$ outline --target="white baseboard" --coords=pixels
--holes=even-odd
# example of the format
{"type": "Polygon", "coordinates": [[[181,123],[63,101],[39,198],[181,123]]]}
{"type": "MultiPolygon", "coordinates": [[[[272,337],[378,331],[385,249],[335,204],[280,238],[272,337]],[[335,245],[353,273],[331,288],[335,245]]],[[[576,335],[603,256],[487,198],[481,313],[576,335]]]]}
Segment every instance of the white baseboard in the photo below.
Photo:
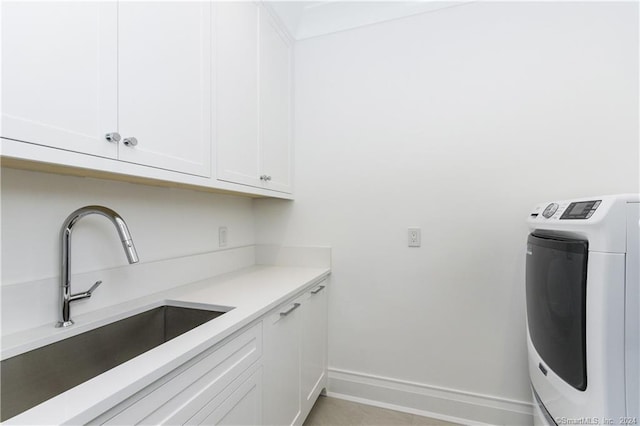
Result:
{"type": "Polygon", "coordinates": [[[528,401],[516,401],[492,396],[449,389],[355,372],[329,368],[327,395],[375,406],[462,424],[475,425],[533,425],[533,404],[528,401]]]}

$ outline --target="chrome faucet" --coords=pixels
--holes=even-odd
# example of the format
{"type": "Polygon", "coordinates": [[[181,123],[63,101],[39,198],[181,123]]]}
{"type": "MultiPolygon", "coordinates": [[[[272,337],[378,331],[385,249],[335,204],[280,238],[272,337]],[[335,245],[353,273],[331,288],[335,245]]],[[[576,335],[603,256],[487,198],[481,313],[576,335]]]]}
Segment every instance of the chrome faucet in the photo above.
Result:
{"type": "Polygon", "coordinates": [[[83,217],[92,214],[98,214],[107,217],[114,225],[119,235],[128,260],[130,264],[137,263],[139,260],[128,228],[123,218],[114,211],[108,208],[100,206],[87,206],[79,209],[70,214],[64,222],[61,230],[62,258],[61,262],[62,266],[61,275],[61,319],[56,325],[56,327],[67,327],[75,324],[70,318],[70,303],[74,301],[91,297],[92,293],[103,281],[98,281],[88,290],[84,292],[75,294],[71,294],[70,283],[70,275],[71,263],[70,259],[71,247],[71,235],[74,225],[83,217]]]}

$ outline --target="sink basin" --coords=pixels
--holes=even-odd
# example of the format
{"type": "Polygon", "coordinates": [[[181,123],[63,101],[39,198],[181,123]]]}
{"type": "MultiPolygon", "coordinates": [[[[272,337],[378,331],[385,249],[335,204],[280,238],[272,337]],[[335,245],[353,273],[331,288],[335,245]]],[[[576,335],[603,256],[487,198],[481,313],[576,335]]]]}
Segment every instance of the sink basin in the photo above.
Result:
{"type": "Polygon", "coordinates": [[[0,421],[4,421],[131,359],[223,314],[224,312],[164,305],[126,318],[49,345],[0,361],[0,421]]]}

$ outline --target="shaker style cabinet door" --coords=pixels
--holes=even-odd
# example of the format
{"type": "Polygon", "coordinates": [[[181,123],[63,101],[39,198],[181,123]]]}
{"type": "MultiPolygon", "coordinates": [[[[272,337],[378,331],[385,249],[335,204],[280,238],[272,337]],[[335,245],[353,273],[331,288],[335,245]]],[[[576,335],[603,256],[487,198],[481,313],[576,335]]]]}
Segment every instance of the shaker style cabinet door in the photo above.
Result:
{"type": "Polygon", "coordinates": [[[301,419],[300,378],[300,339],[302,323],[302,302],[297,300],[283,305],[272,314],[266,317],[264,321],[263,382],[263,424],[270,425],[288,425],[299,424],[301,419]]]}
{"type": "Polygon", "coordinates": [[[292,192],[291,163],[291,51],[290,43],[265,6],[252,2],[216,2],[215,36],[215,100],[215,119],[217,154],[217,179],[225,181],[288,193],[292,192]]]}
{"type": "Polygon", "coordinates": [[[119,155],[119,160],[202,176],[210,176],[211,152],[211,2],[132,2],[126,1],[118,3],[118,109],[119,127],[122,138],[119,155]]]}
{"type": "Polygon", "coordinates": [[[117,131],[117,4],[113,2],[35,2],[3,1],[2,6],[2,137],[72,151],[112,158],[117,157],[118,145],[105,139],[105,134],[117,131]]]}
{"type": "Polygon", "coordinates": [[[215,4],[215,48],[216,78],[215,97],[216,101],[215,118],[217,153],[217,177],[221,180],[252,186],[259,186],[259,155],[258,122],[259,118],[258,103],[258,38],[261,9],[256,3],[245,1],[240,2],[219,2],[215,4]]]}
{"type": "Polygon", "coordinates": [[[270,15],[266,11],[261,15],[260,32],[260,110],[261,174],[264,187],[283,192],[292,192],[291,168],[292,164],[291,158],[292,152],[291,137],[291,50],[289,42],[275,23],[270,15]]]}
{"type": "Polygon", "coordinates": [[[327,376],[327,352],[328,346],[327,341],[328,337],[327,333],[328,317],[327,281],[323,281],[308,292],[303,311],[303,332],[301,336],[301,396],[304,414],[308,414],[322,390],[326,386],[327,376]]]}

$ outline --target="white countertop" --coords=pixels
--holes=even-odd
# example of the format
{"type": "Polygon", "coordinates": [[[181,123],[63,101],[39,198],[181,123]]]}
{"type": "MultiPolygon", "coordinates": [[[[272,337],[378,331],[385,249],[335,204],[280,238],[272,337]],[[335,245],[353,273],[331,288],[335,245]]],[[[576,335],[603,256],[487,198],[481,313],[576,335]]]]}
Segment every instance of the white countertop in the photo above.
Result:
{"type": "Polygon", "coordinates": [[[195,356],[254,321],[283,302],[317,283],[329,275],[331,269],[310,267],[266,266],[254,266],[242,270],[193,283],[74,318],[76,324],[68,329],[56,329],[51,326],[42,327],[3,338],[2,359],[7,358],[17,354],[61,340],[163,304],[192,304],[213,305],[224,311],[231,309],[223,315],[63,393],[6,421],[7,424],[71,424],[85,423],[147,386],[195,356]]]}

